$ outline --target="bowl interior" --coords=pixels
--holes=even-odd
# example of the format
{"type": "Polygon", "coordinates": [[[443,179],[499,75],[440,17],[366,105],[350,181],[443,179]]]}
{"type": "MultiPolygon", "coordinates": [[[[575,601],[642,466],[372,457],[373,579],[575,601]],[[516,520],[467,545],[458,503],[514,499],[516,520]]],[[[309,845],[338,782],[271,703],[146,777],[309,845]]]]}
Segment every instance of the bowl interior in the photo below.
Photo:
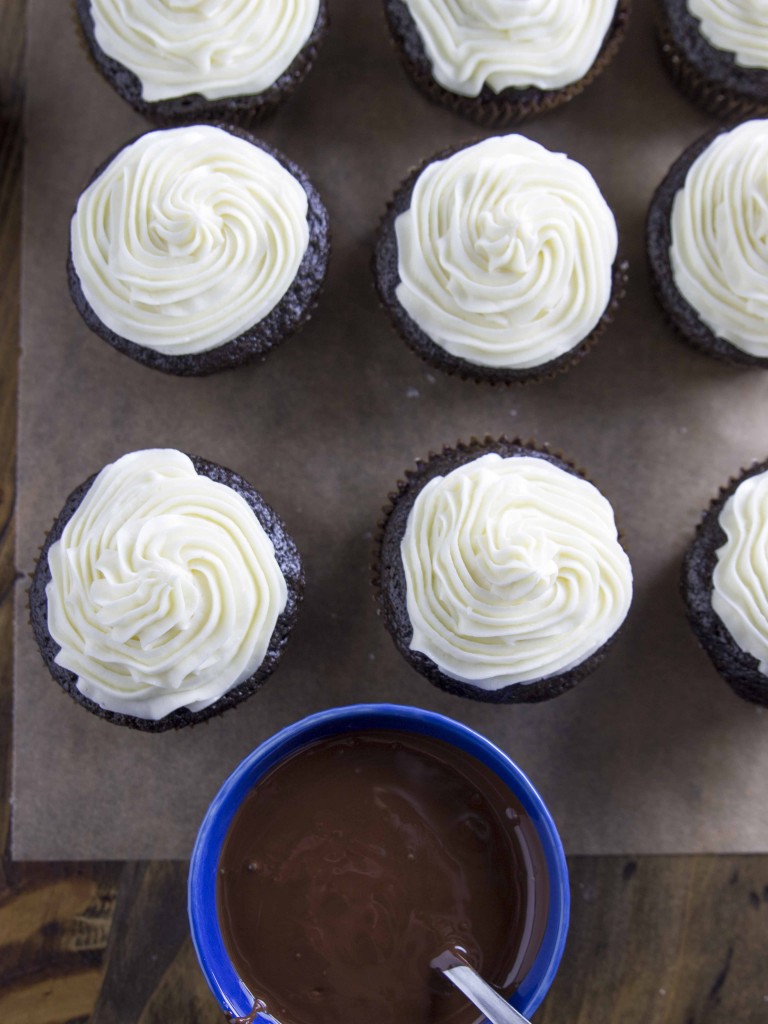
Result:
{"type": "MultiPolygon", "coordinates": [[[[336,708],[305,718],[274,735],[241,762],[212,801],[201,826],[192,855],[189,874],[188,905],[193,944],[207,982],[225,1012],[241,1018],[252,1014],[254,999],[229,960],[219,925],[216,898],[216,883],[219,858],[228,829],[241,802],[262,775],[287,756],[308,743],[342,733],[367,729],[401,729],[447,741],[472,755],[498,774],[515,794],[534,823],[543,849],[549,874],[550,898],[546,928],[537,958],[509,1002],[529,1017],[541,1003],[557,971],[566,939],[570,902],[567,869],[561,842],[548,811],[527,777],[507,756],[482,736],[450,718],[416,708],[384,704],[367,704],[336,708]]],[[[257,1015],[256,1022],[272,1020],[267,1015],[257,1015]]]]}

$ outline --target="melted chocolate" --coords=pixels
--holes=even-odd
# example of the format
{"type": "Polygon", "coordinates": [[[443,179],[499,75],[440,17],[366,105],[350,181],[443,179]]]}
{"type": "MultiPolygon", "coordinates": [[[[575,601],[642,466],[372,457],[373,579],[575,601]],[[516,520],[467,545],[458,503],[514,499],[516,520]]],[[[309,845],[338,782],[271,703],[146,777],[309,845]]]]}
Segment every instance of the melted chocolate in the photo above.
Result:
{"type": "Polygon", "coordinates": [[[245,799],[230,828],[220,857],[217,893],[219,917],[226,946],[242,981],[282,1024],[472,1024],[479,1014],[429,963],[447,948],[460,947],[469,962],[504,995],[511,994],[534,960],[546,926],[548,891],[545,858],[532,822],[510,790],[477,759],[441,741],[407,732],[372,729],[310,743],[267,773],[245,799]]]}

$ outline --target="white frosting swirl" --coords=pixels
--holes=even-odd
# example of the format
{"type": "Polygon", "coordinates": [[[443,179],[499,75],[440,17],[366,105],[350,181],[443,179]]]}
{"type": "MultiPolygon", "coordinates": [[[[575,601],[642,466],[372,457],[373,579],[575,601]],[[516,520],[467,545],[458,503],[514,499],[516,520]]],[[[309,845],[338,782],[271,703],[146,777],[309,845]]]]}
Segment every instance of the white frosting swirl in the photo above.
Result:
{"type": "Polygon", "coordinates": [[[142,98],[149,103],[197,93],[210,100],[239,95],[257,94],[269,88],[290,65],[310,37],[318,16],[319,0],[90,0],[96,41],[104,52],[136,75],[142,85],[142,98]]]}
{"type": "Polygon", "coordinates": [[[712,607],[740,648],[757,659],[761,673],[768,674],[768,471],[745,479],[725,503],[718,520],[728,540],[717,551],[713,580],[712,607]]]}
{"type": "Polygon", "coordinates": [[[613,635],[625,618],[631,601],[632,577],[629,561],[619,542],[611,506],[593,485],[541,458],[526,456],[505,458],[490,453],[429,482],[418,495],[410,513],[401,548],[407,591],[407,608],[413,629],[411,648],[428,656],[447,676],[489,690],[558,675],[583,662],[613,635]]]}
{"type": "Polygon", "coordinates": [[[595,61],[615,14],[617,0],[405,0],[421,38],[436,81],[445,88],[459,95],[477,97],[485,84],[496,94],[508,88],[558,89],[582,79],[595,61]]]}
{"type": "Polygon", "coordinates": [[[748,68],[768,69],[768,2],[764,0],[687,0],[688,11],[701,22],[699,31],[714,48],[733,53],[736,64],[748,68]]]}
{"type": "Polygon", "coordinates": [[[688,171],[684,185],[675,196],[672,209],[670,258],[674,281],[679,291],[714,333],[750,355],[768,357],[768,119],[748,121],[717,137],[694,162],[688,171]]]}
{"type": "Polygon", "coordinates": [[[435,343],[453,355],[484,366],[522,369],[541,365],[572,349],[592,332],[609,303],[618,241],[615,219],[589,172],[580,164],[517,134],[488,139],[428,165],[415,183],[409,208],[395,220],[400,281],[395,294],[407,313],[435,343]]]}
{"type": "Polygon", "coordinates": [[[277,160],[258,147],[217,127],[198,126],[150,132],[122,150],[81,195],[71,225],[71,255],[85,298],[102,322],[118,335],[168,356],[202,353],[234,339],[269,315],[291,286],[309,242],[308,201],[303,187],[277,160]]]}
{"type": "Polygon", "coordinates": [[[46,589],[49,632],[61,649],[55,661],[78,676],[77,689],[104,709],[155,721],[184,706],[196,713],[212,704],[227,691],[254,674],[264,659],[275,625],[287,602],[287,586],[275,557],[273,544],[244,498],[229,487],[197,474],[189,457],[175,450],[148,450],[128,454],[102,469],[47,556],[52,578],[46,589]]]}

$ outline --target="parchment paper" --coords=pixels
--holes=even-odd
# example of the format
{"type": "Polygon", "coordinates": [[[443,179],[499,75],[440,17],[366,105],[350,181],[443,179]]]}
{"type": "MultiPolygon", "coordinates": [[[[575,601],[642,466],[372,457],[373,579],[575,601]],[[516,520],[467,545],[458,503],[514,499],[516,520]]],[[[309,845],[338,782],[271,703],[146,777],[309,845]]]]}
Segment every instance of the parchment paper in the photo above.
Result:
{"type": "Polygon", "coordinates": [[[690,633],[676,588],[681,556],[701,511],[728,476],[768,452],[768,373],[726,368],[676,341],[651,298],[643,255],[644,214],[654,187],[677,154],[710,125],[668,82],[659,64],[646,3],[636,3],[628,39],[613,66],[570,106],[522,128],[527,135],[584,162],[594,173],[619,220],[623,249],[631,262],[631,285],[616,324],[581,365],[553,381],[508,390],[480,387],[427,369],[392,331],[375,298],[368,271],[374,231],[388,198],[411,165],[446,146],[482,136],[473,125],[429,104],[409,83],[388,40],[379,0],[331,0],[332,27],[310,79],[262,134],[309,171],[331,210],[334,249],[325,293],[314,322],[258,366],[199,380],[166,378],[114,352],[86,329],[68,298],[65,271],[70,211],[96,164],[146,126],[103,82],[78,45],[68,3],[30,0],[18,510],[18,565],[25,575],[64,497],[88,475],[129,449],[171,445],[231,466],[256,485],[283,516],[305,556],[308,586],[298,625],[279,670],[258,696],[207,725],[172,735],[142,735],[101,722],[65,696],[44,669],[27,624],[26,579],[17,587],[13,854],[18,858],[186,858],[207,804],[227,774],[261,739],[306,713],[348,702],[389,700],[441,710],[480,730],[509,752],[532,778],[549,804],[570,853],[768,852],[768,715],[731,695],[690,633]],[[600,670],[571,692],[543,705],[494,707],[442,694],[404,664],[376,615],[369,580],[371,535],[388,491],[412,460],[443,444],[486,432],[516,434],[550,443],[586,468],[614,504],[636,575],[636,597],[625,632],[600,670]]]}

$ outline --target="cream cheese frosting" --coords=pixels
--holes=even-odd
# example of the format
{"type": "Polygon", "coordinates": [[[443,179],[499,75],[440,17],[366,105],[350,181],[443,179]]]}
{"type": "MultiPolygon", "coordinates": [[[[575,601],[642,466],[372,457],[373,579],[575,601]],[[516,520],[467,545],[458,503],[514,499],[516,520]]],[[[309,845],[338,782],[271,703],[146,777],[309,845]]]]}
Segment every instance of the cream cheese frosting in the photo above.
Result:
{"type": "Polygon", "coordinates": [[[714,48],[732,53],[736,64],[746,68],[768,69],[768,3],[764,0],[687,0],[687,6],[690,13],[700,21],[700,33],[714,48]]]}
{"type": "Polygon", "coordinates": [[[121,151],[80,196],[71,224],[71,256],[84,296],[101,321],[119,336],[169,356],[202,353],[232,340],[263,320],[278,304],[292,284],[309,243],[308,198],[300,182],[270,154],[223,129],[202,125],[147,133],[121,151]]]}
{"type": "Polygon", "coordinates": [[[760,672],[768,676],[768,540],[768,471],[743,480],[725,503],[717,521],[728,539],[716,552],[716,563],[713,575],[712,607],[740,648],[758,660],[760,672]]]}
{"type": "Polygon", "coordinates": [[[768,358],[768,120],[760,119],[746,122],[716,137],[688,170],[684,185],[676,194],[672,207],[670,261],[676,287],[712,332],[750,355],[768,358]]]}
{"type": "Polygon", "coordinates": [[[583,77],[594,63],[615,15],[616,0],[404,0],[420,35],[435,81],[457,95],[477,97],[485,85],[496,94],[507,88],[534,87],[551,90],[570,85],[583,77]]]}
{"type": "Polygon", "coordinates": [[[213,100],[231,96],[257,94],[269,88],[290,65],[310,37],[319,13],[319,0],[90,0],[96,40],[104,52],[136,75],[142,86],[142,98],[149,103],[196,93],[213,100]]]}
{"type": "Polygon", "coordinates": [[[517,134],[487,139],[426,166],[414,185],[409,208],[395,219],[400,282],[395,295],[405,310],[431,340],[452,355],[483,366],[523,369],[545,364],[580,344],[598,324],[610,300],[618,240],[615,218],[589,172],[582,165],[517,134]]]}
{"type": "Polygon", "coordinates": [[[530,456],[508,457],[490,453],[428,482],[415,499],[400,547],[407,589],[407,609],[413,629],[411,648],[428,656],[446,676],[488,690],[531,682],[563,673],[583,662],[616,632],[628,612],[633,587],[630,562],[619,542],[611,505],[592,484],[542,458],[530,456]]]}
{"type": "Polygon", "coordinates": [[[52,578],[46,588],[49,632],[61,649],[54,661],[76,675],[78,690],[105,710],[155,721],[184,706],[197,713],[254,673],[264,660],[275,625],[287,602],[287,586],[268,535],[243,497],[231,488],[197,473],[189,457],[175,450],[156,449],[130,453],[102,469],[47,555],[52,578]]]}

